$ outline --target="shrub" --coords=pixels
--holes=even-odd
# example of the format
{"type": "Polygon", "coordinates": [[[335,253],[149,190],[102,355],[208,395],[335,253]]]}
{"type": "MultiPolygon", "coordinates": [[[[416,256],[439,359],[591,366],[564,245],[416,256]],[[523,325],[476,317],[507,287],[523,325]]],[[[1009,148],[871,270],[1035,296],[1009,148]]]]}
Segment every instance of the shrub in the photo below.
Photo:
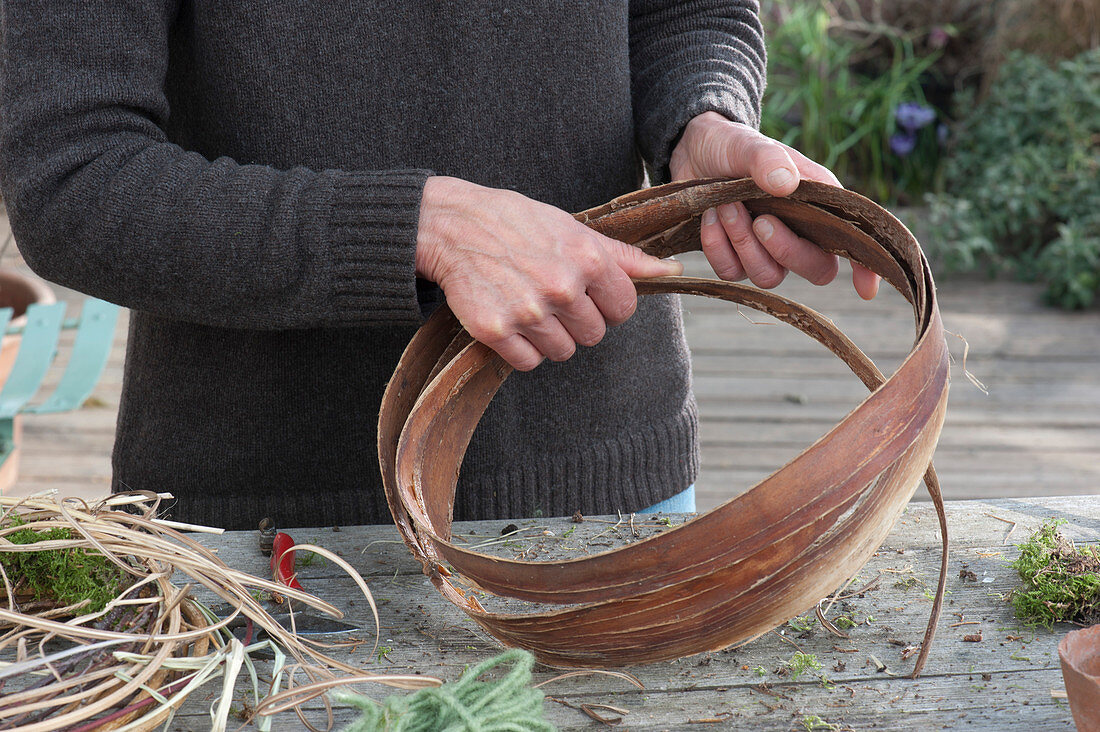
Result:
{"type": "Polygon", "coordinates": [[[1088,307],[1100,286],[1100,126],[1100,48],[1052,66],[1034,55],[1012,53],[986,96],[959,127],[944,171],[946,194],[930,198],[934,249],[950,268],[969,269],[985,264],[1028,278],[1041,277],[1048,283],[1047,298],[1068,309],[1088,307]]]}
{"type": "MultiPolygon", "coordinates": [[[[925,93],[946,110],[950,95],[967,88],[987,90],[1010,50],[1020,50],[1050,58],[1072,58],[1083,51],[1100,45],[1100,4],[1093,0],[913,0],[831,0],[844,27],[866,28],[885,27],[913,38],[917,54],[922,56],[933,50],[940,53],[925,93]]],[[[887,46],[879,42],[872,50],[889,55],[887,46]]]]}
{"type": "Polygon", "coordinates": [[[847,184],[881,200],[893,200],[904,194],[920,194],[932,183],[939,153],[935,110],[926,105],[920,79],[937,58],[934,54],[919,57],[909,36],[883,26],[860,32],[842,24],[826,2],[778,2],[766,18],[768,29],[768,89],[763,101],[762,131],[791,145],[831,169],[847,184]],[[884,43],[890,48],[890,53],[872,68],[852,65],[870,45],[884,43]],[[903,124],[919,107],[918,126],[903,124]]]}

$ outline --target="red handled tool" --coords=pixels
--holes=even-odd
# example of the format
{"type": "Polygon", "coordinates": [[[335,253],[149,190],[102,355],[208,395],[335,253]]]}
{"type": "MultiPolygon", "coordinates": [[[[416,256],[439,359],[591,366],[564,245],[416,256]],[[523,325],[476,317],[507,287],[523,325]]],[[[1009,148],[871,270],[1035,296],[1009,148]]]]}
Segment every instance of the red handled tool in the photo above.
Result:
{"type": "Polygon", "coordinates": [[[296,578],[294,569],[295,565],[295,552],[293,548],[295,543],[290,535],[279,531],[274,537],[272,545],[271,566],[274,581],[295,589],[304,590],[296,578]]]}

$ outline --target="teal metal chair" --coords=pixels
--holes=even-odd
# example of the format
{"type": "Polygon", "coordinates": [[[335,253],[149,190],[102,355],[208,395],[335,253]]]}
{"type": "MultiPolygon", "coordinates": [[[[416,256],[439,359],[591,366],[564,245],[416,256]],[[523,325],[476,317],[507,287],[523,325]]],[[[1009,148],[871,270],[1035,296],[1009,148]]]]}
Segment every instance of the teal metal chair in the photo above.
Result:
{"type": "Polygon", "coordinates": [[[32,304],[27,307],[25,325],[11,325],[13,308],[0,308],[0,331],[6,335],[21,335],[21,341],[10,373],[0,390],[0,471],[9,461],[17,449],[15,419],[19,414],[38,414],[74,410],[80,407],[91,393],[107,362],[119,314],[118,306],[91,297],[84,302],[79,318],[64,319],[65,303],[32,304]],[[76,335],[66,366],[55,389],[46,399],[35,405],[28,404],[38,391],[59,351],[59,336],[62,330],[75,329],[76,335]]]}

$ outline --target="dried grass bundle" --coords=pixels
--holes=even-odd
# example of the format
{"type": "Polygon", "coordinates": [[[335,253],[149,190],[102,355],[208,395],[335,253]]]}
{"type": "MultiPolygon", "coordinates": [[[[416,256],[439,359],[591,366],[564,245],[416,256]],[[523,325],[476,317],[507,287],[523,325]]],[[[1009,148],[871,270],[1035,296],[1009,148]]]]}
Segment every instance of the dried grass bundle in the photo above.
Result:
{"type": "MultiPolygon", "coordinates": [[[[22,499],[0,496],[0,653],[14,651],[15,661],[0,664],[0,729],[20,731],[149,729],[167,719],[198,687],[221,678],[221,696],[211,709],[212,729],[225,730],[236,683],[244,670],[251,681],[257,714],[269,715],[292,708],[309,727],[300,706],[332,686],[368,681],[407,689],[438,685],[438,679],[416,676],[367,674],[322,652],[333,645],[306,640],[282,627],[253,596],[252,591],[272,592],[333,617],[342,617],[342,611],[313,595],[235,570],[178,529],[221,531],[157,520],[158,503],[171,495],[137,492],[113,496],[90,505],[76,498],[57,500],[47,493],[22,499]],[[225,629],[241,615],[268,634],[271,640],[246,646],[225,629]],[[261,648],[275,654],[271,685],[262,701],[257,673],[250,655],[261,648]],[[190,596],[195,585],[201,585],[236,609],[221,620],[190,596]],[[108,590],[102,596],[87,589],[87,578],[108,590]],[[312,683],[294,688],[298,672],[304,673],[312,683]],[[176,573],[190,579],[181,587],[171,581],[176,573]]],[[[374,611],[373,597],[360,575],[341,558],[318,546],[301,545],[341,567],[353,578],[374,611]]],[[[259,720],[260,729],[270,729],[271,719],[268,715],[259,720]]]]}

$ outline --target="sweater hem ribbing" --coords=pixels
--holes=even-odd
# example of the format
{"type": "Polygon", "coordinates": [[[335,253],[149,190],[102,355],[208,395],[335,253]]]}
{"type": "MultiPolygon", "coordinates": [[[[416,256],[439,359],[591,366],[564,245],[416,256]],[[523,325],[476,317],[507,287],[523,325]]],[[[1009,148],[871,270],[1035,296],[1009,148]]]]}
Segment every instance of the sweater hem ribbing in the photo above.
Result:
{"type": "Polygon", "coordinates": [[[578,511],[587,515],[602,515],[637,511],[677,494],[695,482],[699,468],[697,408],[693,399],[669,423],[645,426],[642,430],[581,446],[569,453],[539,456],[520,464],[511,465],[492,474],[474,479],[461,478],[455,501],[455,519],[570,516],[578,511]]]}
{"type": "MultiPolygon", "coordinates": [[[[542,456],[473,481],[461,480],[455,501],[455,520],[569,516],[578,511],[587,516],[635,512],[675,495],[696,481],[699,469],[697,408],[693,399],[669,424],[647,426],[643,430],[579,447],[575,452],[542,456]]],[[[187,492],[164,505],[167,517],[203,525],[235,529],[253,529],[261,518],[270,516],[278,527],[301,527],[300,516],[309,514],[311,526],[342,526],[389,523],[390,515],[367,515],[365,507],[373,502],[361,500],[361,489],[318,486],[315,490],[277,491],[258,486],[254,494],[242,495],[242,491],[211,493],[187,492]],[[239,505],[255,506],[256,515],[243,516],[233,513],[239,505]]],[[[113,491],[138,489],[115,478],[113,491]]]]}

